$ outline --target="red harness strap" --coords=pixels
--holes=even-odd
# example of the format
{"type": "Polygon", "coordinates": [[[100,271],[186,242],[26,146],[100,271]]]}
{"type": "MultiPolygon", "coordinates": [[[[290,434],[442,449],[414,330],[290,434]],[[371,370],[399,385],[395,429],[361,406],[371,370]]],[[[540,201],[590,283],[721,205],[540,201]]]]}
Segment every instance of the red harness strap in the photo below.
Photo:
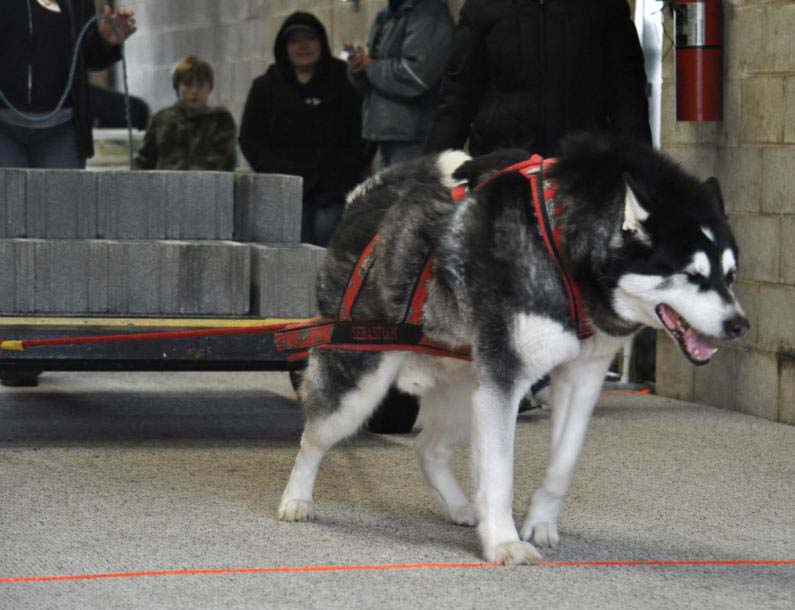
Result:
{"type": "MultiPolygon", "coordinates": [[[[535,214],[540,235],[549,253],[557,264],[570,306],[570,317],[580,340],[593,336],[594,332],[587,315],[581,292],[564,263],[560,254],[563,232],[562,213],[564,208],[556,199],[557,184],[553,181],[545,178],[546,172],[558,161],[553,158],[544,160],[540,155],[535,154],[526,160],[505,168],[476,187],[476,191],[482,188],[490,181],[503,173],[516,172],[530,182],[533,200],[533,210],[535,214]]],[[[467,192],[465,184],[452,188],[451,195],[454,201],[458,201],[464,198],[467,192]]]]}
{"type": "MultiPolygon", "coordinates": [[[[466,346],[450,346],[424,337],[422,330],[422,311],[428,295],[428,287],[433,278],[433,257],[429,255],[417,280],[402,322],[398,323],[376,320],[353,320],[352,311],[374,259],[379,234],[376,234],[361,253],[341,300],[337,321],[320,317],[296,325],[276,334],[277,350],[291,352],[287,359],[291,361],[306,359],[310,348],[362,351],[411,351],[452,358],[471,360],[471,349],[466,346]]],[[[477,191],[495,177],[504,173],[517,172],[530,182],[532,187],[533,207],[540,234],[548,251],[557,264],[570,305],[570,314],[579,338],[584,339],[594,335],[587,317],[580,291],[562,261],[560,250],[562,236],[561,207],[555,200],[556,184],[544,178],[546,171],[557,161],[534,155],[528,159],[504,169],[476,187],[477,191]]],[[[460,185],[451,189],[451,199],[461,201],[467,194],[467,185],[460,185]]]]}
{"type": "Polygon", "coordinates": [[[586,311],[581,292],[563,261],[561,254],[561,248],[563,233],[563,224],[561,220],[564,207],[556,200],[557,183],[544,177],[548,169],[556,163],[556,159],[541,160],[537,166],[528,168],[520,173],[531,183],[533,196],[533,207],[538,223],[539,231],[548,251],[557,264],[563,285],[566,292],[570,308],[570,317],[579,339],[583,340],[593,336],[594,332],[586,311]]]}
{"type": "Polygon", "coordinates": [[[350,278],[345,292],[341,301],[338,317],[339,320],[352,320],[351,312],[366,277],[374,261],[374,249],[380,233],[377,233],[371,240],[365,248],[359,258],[352,274],[350,278]]]}
{"type": "Polygon", "coordinates": [[[472,360],[469,346],[450,346],[423,336],[421,323],[423,306],[427,298],[428,285],[432,278],[433,257],[428,256],[416,283],[407,309],[402,322],[396,323],[379,320],[354,320],[351,312],[374,260],[375,246],[380,234],[376,234],[362,252],[352,273],[341,301],[337,321],[320,317],[294,325],[283,331],[275,334],[277,350],[288,352],[288,361],[304,360],[308,355],[309,349],[365,351],[412,351],[432,355],[467,360],[472,360]]]}

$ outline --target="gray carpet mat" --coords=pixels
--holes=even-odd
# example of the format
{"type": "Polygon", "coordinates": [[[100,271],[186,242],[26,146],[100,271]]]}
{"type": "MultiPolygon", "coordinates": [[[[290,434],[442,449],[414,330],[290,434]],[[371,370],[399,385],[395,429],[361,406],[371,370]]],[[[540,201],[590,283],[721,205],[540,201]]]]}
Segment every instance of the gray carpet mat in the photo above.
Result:
{"type": "MultiPolygon", "coordinates": [[[[317,522],[287,525],[276,520],[275,511],[297,449],[302,420],[285,374],[235,373],[151,374],[45,373],[38,388],[0,388],[0,609],[252,608],[484,608],[528,606],[548,608],[708,608],[793,608],[795,565],[562,566],[499,568],[480,565],[475,531],[446,523],[424,488],[412,449],[415,434],[394,436],[362,434],[329,453],[316,482],[317,522]],[[138,572],[326,566],[396,566],[434,564],[479,564],[469,567],[162,575],[136,576],[138,572]],[[117,578],[7,582],[9,577],[74,576],[119,573],[117,578]]],[[[561,548],[542,552],[549,562],[795,560],[795,428],[736,413],[650,396],[605,392],[596,411],[569,501],[560,520],[561,548]]],[[[543,473],[550,425],[548,412],[531,411],[518,419],[515,512],[521,521],[527,499],[543,473]]],[[[466,480],[466,451],[459,451],[454,462],[462,481],[466,480]]]]}

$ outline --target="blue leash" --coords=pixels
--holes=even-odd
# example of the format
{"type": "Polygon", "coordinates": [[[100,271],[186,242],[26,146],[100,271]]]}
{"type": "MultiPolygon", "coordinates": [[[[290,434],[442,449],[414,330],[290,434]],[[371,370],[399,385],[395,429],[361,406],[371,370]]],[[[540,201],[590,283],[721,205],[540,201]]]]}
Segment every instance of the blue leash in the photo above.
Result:
{"type": "MultiPolygon", "coordinates": [[[[80,46],[90,26],[99,20],[102,16],[96,15],[87,21],[81,30],[76,41],[72,59],[67,83],[59,101],[55,108],[45,115],[32,115],[22,112],[13,105],[0,90],[0,98],[12,112],[27,121],[34,122],[46,122],[55,116],[62,108],[73,86],[80,46]]],[[[126,58],[124,48],[125,43],[123,35],[118,25],[111,20],[110,23],[120,41],[125,105],[125,116],[128,133],[128,153],[130,169],[133,165],[133,145],[131,115],[129,96],[126,58]]]]}

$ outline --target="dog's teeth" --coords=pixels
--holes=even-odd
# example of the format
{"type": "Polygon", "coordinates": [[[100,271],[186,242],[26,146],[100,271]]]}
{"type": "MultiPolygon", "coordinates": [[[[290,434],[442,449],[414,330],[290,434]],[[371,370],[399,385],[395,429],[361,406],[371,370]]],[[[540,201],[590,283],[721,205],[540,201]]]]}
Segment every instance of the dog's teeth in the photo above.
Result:
{"type": "Polygon", "coordinates": [[[699,333],[690,327],[685,333],[683,338],[687,352],[694,358],[700,361],[705,361],[710,359],[717,349],[709,338],[699,333]]]}

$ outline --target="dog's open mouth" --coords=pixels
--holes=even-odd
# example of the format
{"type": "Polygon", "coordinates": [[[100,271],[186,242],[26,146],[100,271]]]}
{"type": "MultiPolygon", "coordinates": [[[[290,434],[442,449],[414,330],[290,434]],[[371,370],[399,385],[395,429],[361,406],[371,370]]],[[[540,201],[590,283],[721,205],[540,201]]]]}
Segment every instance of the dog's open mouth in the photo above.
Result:
{"type": "Polygon", "coordinates": [[[712,339],[696,331],[681,315],[668,305],[662,303],[656,306],[655,311],[661,321],[668,332],[677,343],[682,351],[693,364],[700,365],[707,364],[717,350],[712,339]]]}

